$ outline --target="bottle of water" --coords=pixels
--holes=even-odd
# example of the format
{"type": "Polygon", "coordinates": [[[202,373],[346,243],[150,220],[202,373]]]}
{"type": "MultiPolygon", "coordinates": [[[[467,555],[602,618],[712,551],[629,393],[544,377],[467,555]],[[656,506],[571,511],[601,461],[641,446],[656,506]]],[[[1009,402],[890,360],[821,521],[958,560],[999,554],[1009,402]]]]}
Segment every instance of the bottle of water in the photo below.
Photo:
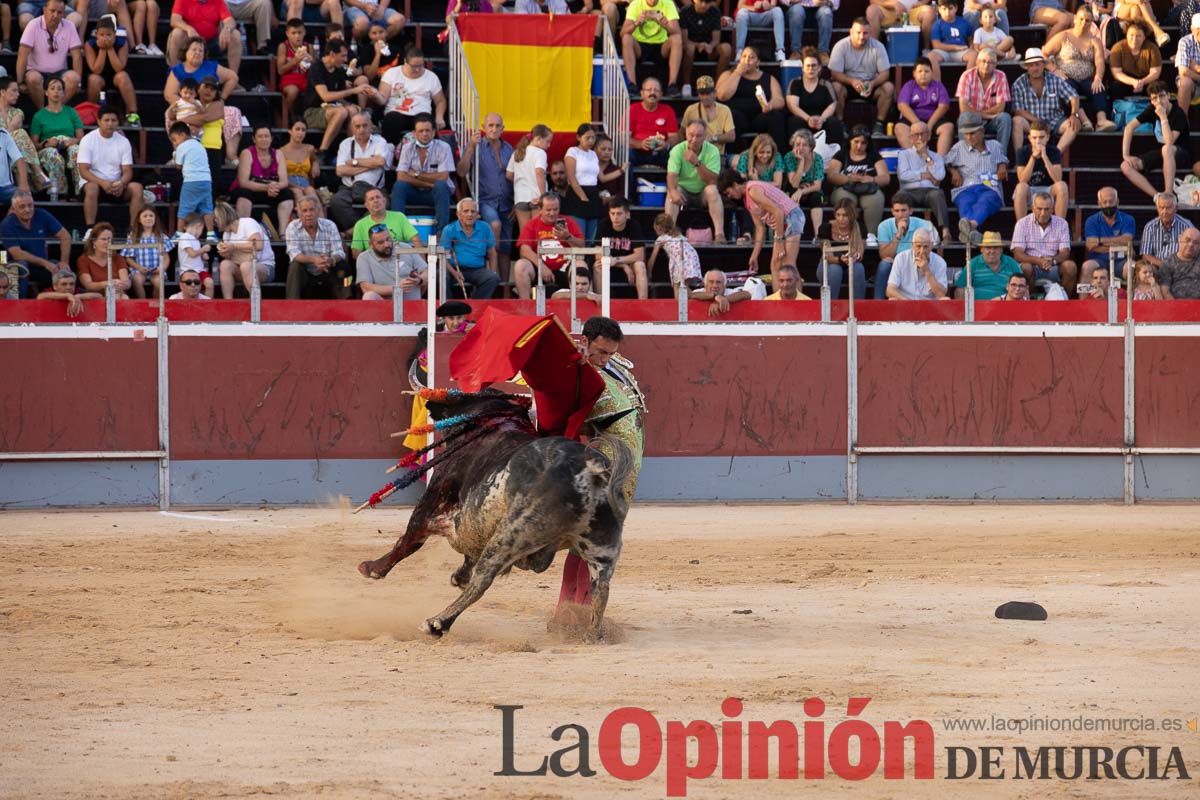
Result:
{"type": "Polygon", "coordinates": [[[736,208],[732,211],[731,228],[730,227],[731,234],[731,240],[736,243],[740,235],[740,228],[738,218],[738,212],[736,208]]]}
{"type": "Polygon", "coordinates": [[[49,191],[49,198],[51,203],[57,203],[59,196],[59,184],[57,179],[53,179],[50,184],[49,191]]]}
{"type": "Polygon", "coordinates": [[[248,40],[247,31],[244,23],[238,23],[239,34],[243,52],[248,52],[248,40]]]}
{"type": "Polygon", "coordinates": [[[321,58],[321,45],[319,37],[314,40],[312,47],[312,51],[315,58],[321,58]]]}
{"type": "Polygon", "coordinates": [[[102,90],[99,94],[99,105],[102,107],[106,104],[106,92],[102,90]]]}

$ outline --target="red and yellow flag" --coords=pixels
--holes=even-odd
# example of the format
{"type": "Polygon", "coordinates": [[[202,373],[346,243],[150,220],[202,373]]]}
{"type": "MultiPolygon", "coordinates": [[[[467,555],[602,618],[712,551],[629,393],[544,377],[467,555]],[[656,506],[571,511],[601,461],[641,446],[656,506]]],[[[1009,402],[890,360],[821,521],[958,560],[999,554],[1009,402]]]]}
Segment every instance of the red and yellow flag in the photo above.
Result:
{"type": "Polygon", "coordinates": [[[578,125],[592,118],[591,95],[593,46],[597,18],[593,15],[562,15],[464,14],[457,19],[458,29],[479,96],[482,111],[502,113],[508,131],[527,131],[537,124],[546,124],[556,132],[574,131],[578,125]]]}

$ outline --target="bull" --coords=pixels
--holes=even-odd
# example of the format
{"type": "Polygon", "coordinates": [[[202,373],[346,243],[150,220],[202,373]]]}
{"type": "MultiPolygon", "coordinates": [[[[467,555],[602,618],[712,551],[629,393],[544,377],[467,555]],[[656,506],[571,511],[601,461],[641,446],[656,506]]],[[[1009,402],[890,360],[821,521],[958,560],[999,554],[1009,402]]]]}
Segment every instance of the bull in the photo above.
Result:
{"type": "Polygon", "coordinates": [[[475,429],[465,433],[469,444],[445,448],[427,488],[411,514],[406,530],[387,555],[359,564],[359,573],[370,579],[383,579],[396,564],[421,548],[429,537],[442,534],[465,560],[449,579],[452,585],[462,589],[461,595],[440,613],[425,620],[420,629],[438,639],[448,631],[459,616],[486,592],[497,576],[506,574],[514,567],[540,573],[549,568],[559,550],[573,548],[588,564],[591,593],[591,618],[583,634],[586,642],[601,641],[611,579],[621,552],[623,527],[630,501],[622,489],[635,468],[634,455],[621,440],[604,432],[603,423],[594,423],[588,432],[593,438],[586,444],[559,436],[539,437],[524,405],[485,390],[481,395],[450,403],[428,402],[429,416],[438,421],[453,415],[470,415],[475,429]]]}

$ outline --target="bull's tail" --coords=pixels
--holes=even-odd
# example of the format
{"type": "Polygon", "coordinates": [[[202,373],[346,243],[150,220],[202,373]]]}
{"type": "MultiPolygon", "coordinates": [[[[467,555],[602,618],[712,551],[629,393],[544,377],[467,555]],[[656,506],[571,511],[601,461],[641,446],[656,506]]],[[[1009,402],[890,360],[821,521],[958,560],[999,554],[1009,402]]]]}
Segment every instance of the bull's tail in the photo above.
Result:
{"type": "Polygon", "coordinates": [[[617,518],[623,520],[628,511],[633,492],[633,483],[636,467],[636,458],[630,447],[621,439],[614,435],[602,433],[590,441],[589,447],[603,453],[608,461],[608,480],[603,489],[606,493],[607,500],[617,518]]]}

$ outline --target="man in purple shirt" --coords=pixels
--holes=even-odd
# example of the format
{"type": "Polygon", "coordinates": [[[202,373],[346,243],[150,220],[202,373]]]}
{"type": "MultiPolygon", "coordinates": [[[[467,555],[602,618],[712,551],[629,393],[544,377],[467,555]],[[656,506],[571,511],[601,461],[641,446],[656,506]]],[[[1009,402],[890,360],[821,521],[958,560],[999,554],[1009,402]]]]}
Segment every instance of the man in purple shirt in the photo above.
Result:
{"type": "Polygon", "coordinates": [[[83,66],[82,43],[76,26],[64,16],[66,7],[63,0],[46,0],[43,16],[34,19],[23,31],[20,41],[16,65],[16,74],[36,107],[40,109],[45,105],[44,85],[51,77],[60,77],[64,80],[65,100],[70,100],[76,93],[80,85],[83,66]]]}
{"type": "Polygon", "coordinates": [[[913,69],[914,78],[905,83],[899,94],[897,108],[902,121],[895,125],[895,134],[901,150],[912,146],[910,131],[915,122],[923,122],[937,137],[936,153],[944,156],[953,145],[954,125],[947,118],[950,106],[950,96],[945,86],[939,81],[933,80],[932,62],[924,56],[917,59],[913,69]]]}

